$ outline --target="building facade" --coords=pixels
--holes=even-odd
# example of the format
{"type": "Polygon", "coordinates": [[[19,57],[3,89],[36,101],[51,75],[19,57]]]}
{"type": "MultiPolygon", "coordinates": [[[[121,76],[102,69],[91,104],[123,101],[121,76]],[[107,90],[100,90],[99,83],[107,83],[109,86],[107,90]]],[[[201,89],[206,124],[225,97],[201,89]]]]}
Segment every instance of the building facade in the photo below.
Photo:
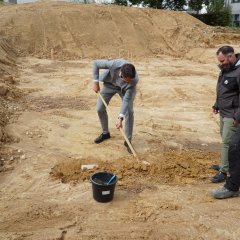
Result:
{"type": "Polygon", "coordinates": [[[5,3],[16,4],[17,4],[17,0],[4,0],[5,3]]]}
{"type": "Polygon", "coordinates": [[[240,27],[240,0],[227,0],[225,1],[226,5],[227,5],[231,6],[232,12],[232,25],[235,26],[240,27]]]}

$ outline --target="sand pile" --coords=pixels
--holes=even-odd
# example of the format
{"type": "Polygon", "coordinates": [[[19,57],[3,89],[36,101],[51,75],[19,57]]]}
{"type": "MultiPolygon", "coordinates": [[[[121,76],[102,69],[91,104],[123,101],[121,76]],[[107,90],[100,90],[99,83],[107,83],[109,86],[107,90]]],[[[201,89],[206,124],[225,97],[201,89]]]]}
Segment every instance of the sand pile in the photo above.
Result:
{"type": "Polygon", "coordinates": [[[60,179],[63,183],[84,181],[88,181],[90,177],[94,172],[105,171],[111,172],[117,175],[121,186],[124,186],[134,184],[138,181],[148,182],[171,183],[188,183],[207,178],[207,177],[214,172],[209,167],[218,160],[219,154],[217,153],[193,150],[183,150],[182,152],[176,151],[169,151],[162,154],[156,153],[143,157],[150,162],[150,166],[136,161],[134,158],[120,159],[114,162],[105,162],[97,160],[84,159],[67,159],[53,167],[51,173],[52,177],[56,179],[60,179]],[[81,165],[90,163],[98,164],[96,168],[91,170],[81,170],[81,165]]]}
{"type": "Polygon", "coordinates": [[[11,112],[9,104],[13,99],[19,95],[19,92],[14,85],[16,82],[15,77],[16,79],[17,74],[16,59],[16,54],[14,51],[12,46],[8,43],[6,39],[0,38],[0,142],[5,139],[4,132],[4,127],[8,121],[10,117],[11,112]]]}
{"type": "Polygon", "coordinates": [[[239,45],[240,39],[240,29],[238,28],[219,27],[218,27],[214,27],[213,29],[213,33],[212,44],[216,45],[219,44],[224,44],[222,43],[229,44],[234,44],[239,45]]]}
{"type": "Polygon", "coordinates": [[[128,57],[156,56],[161,54],[165,54],[175,56],[182,56],[192,48],[199,47],[203,48],[209,45],[212,34],[212,29],[198,20],[183,12],[169,11],[150,9],[138,9],[134,8],[105,5],[70,3],[62,3],[39,3],[23,5],[7,6],[1,7],[0,26],[2,34],[14,45],[22,56],[34,55],[39,57],[48,58],[52,57],[60,59],[73,58],[128,57]]]}
{"type": "Polygon", "coordinates": [[[1,38],[0,36],[0,81],[3,82],[8,82],[12,83],[13,81],[12,82],[13,77],[11,78],[8,76],[15,76],[16,74],[16,53],[14,50],[13,46],[11,46],[6,38],[1,38]]]}

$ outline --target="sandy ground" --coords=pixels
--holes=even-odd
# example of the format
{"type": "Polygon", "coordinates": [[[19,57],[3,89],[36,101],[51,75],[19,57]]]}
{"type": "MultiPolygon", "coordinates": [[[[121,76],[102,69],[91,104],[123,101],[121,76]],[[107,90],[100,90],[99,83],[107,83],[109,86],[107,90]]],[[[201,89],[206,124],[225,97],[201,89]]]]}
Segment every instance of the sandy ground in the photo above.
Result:
{"type": "Polygon", "coordinates": [[[203,240],[235,240],[240,238],[239,221],[239,198],[218,201],[213,199],[209,194],[212,189],[222,186],[212,184],[209,179],[214,173],[210,168],[211,164],[218,163],[220,143],[218,116],[212,116],[211,109],[215,96],[216,79],[218,72],[215,59],[216,49],[223,44],[232,44],[239,53],[239,31],[219,28],[212,28],[182,12],[168,11],[73,3],[51,3],[47,2],[21,5],[0,5],[0,154],[0,239],[9,240],[67,240],[120,239],[203,240]],[[102,57],[126,57],[135,64],[140,77],[135,105],[135,123],[133,145],[140,159],[151,164],[138,163],[134,157],[128,153],[123,145],[123,138],[115,127],[115,123],[120,106],[120,98],[116,95],[110,103],[110,127],[112,138],[96,146],[93,141],[101,132],[95,108],[97,96],[91,88],[92,59],[102,57]],[[93,199],[92,188],[89,178],[92,173],[105,170],[116,174],[118,178],[113,201],[105,204],[97,202],[93,199]],[[81,164],[98,164],[95,170],[81,171],[81,164]]]}
{"type": "MultiPolygon", "coordinates": [[[[0,212],[0,238],[6,240],[65,240],[88,239],[155,239],[168,240],[205,239],[234,240],[240,237],[239,220],[239,198],[220,201],[212,199],[208,192],[221,185],[210,184],[209,178],[215,173],[210,170],[211,164],[218,162],[219,140],[218,117],[211,115],[211,107],[214,100],[217,69],[214,60],[207,63],[199,63],[172,57],[161,56],[160,58],[132,59],[141,77],[135,104],[135,124],[133,145],[140,159],[149,161],[151,165],[144,169],[135,165],[137,160],[130,156],[123,145],[123,138],[114,126],[119,107],[119,96],[114,97],[110,105],[111,116],[110,120],[112,139],[96,146],[92,141],[100,132],[99,124],[95,110],[96,95],[91,89],[91,60],[63,61],[29,58],[19,59],[19,88],[26,94],[12,106],[15,112],[6,129],[12,141],[4,146],[2,158],[5,162],[5,171],[0,174],[0,212]],[[98,163],[101,168],[93,170],[98,172],[102,168],[116,173],[120,177],[116,187],[113,201],[105,204],[96,202],[93,198],[89,177],[93,171],[80,172],[80,163],[98,163]]],[[[209,49],[207,53],[212,53],[216,49],[209,49]]]]}

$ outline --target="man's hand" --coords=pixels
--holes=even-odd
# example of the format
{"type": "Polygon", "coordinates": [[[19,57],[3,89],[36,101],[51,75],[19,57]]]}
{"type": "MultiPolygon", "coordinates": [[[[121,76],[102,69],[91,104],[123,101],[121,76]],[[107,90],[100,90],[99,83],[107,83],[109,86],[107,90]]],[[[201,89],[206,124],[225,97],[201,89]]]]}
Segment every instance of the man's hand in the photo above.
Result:
{"type": "Polygon", "coordinates": [[[234,126],[236,126],[240,124],[240,122],[238,120],[234,120],[233,123],[234,126]]]}
{"type": "Polygon", "coordinates": [[[119,118],[117,123],[116,124],[116,128],[119,129],[123,127],[122,125],[122,121],[124,121],[120,118],[119,118]]]}
{"type": "Polygon", "coordinates": [[[218,114],[219,112],[219,110],[215,108],[212,108],[212,110],[214,114],[218,114]]]}
{"type": "Polygon", "coordinates": [[[93,84],[93,88],[91,88],[95,91],[94,92],[98,93],[100,91],[100,87],[99,82],[94,82],[93,84]]]}

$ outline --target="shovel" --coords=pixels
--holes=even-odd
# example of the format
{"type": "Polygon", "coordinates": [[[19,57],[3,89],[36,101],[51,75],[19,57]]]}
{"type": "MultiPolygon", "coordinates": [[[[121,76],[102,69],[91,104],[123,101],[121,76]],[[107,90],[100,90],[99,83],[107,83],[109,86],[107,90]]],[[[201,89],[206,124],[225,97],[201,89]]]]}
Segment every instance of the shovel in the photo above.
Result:
{"type": "MultiPolygon", "coordinates": [[[[133,148],[133,147],[128,139],[125,134],[122,128],[119,128],[119,129],[121,133],[128,145],[137,161],[140,161],[134,149],[133,148]]],[[[108,106],[105,101],[101,94],[100,93],[99,91],[98,94],[106,108],[109,113],[110,113],[108,106]]]]}

